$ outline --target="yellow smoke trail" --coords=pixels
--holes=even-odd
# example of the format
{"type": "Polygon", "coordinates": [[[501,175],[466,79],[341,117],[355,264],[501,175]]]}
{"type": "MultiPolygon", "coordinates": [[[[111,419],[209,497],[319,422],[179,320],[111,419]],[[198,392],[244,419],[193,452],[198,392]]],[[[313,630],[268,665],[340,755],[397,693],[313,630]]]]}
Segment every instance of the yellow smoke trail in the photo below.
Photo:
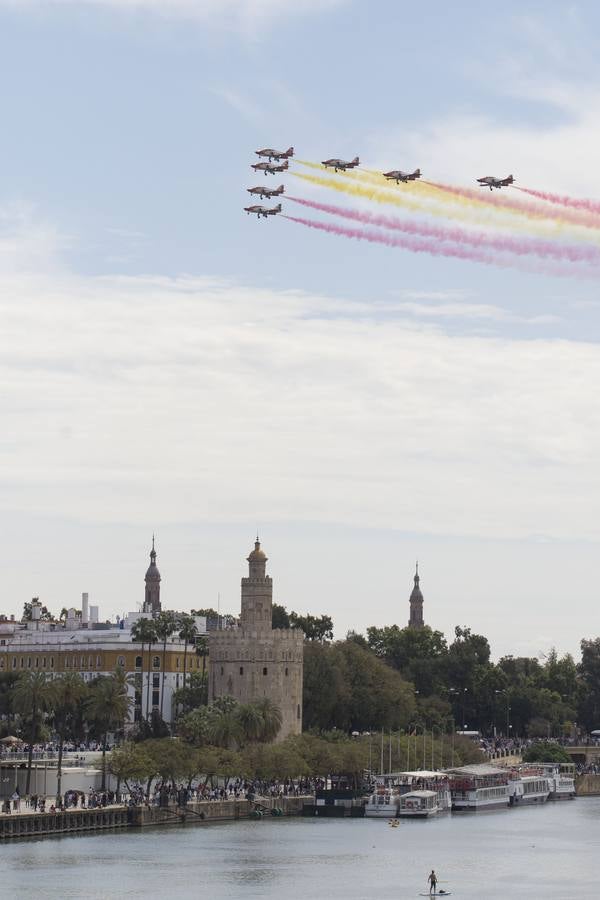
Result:
{"type": "Polygon", "coordinates": [[[395,205],[408,211],[427,214],[466,222],[470,224],[505,228],[511,231],[538,234],[547,237],[555,236],[577,238],[593,243],[600,242],[600,235],[589,229],[554,219],[530,219],[511,209],[496,207],[481,201],[448,194],[432,186],[411,183],[396,192],[380,175],[354,171],[343,173],[342,177],[334,176],[317,163],[309,163],[308,168],[327,172],[321,176],[298,172],[289,173],[301,180],[339,192],[383,204],[395,205]],[[406,191],[407,186],[413,190],[406,191]]]}

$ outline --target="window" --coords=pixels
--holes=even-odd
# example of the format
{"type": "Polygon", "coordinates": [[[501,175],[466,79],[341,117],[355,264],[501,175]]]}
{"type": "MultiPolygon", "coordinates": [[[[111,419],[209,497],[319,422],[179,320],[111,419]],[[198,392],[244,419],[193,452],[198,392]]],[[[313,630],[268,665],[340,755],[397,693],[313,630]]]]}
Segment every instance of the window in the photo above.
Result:
{"type": "Polygon", "coordinates": [[[46,657],[43,657],[42,664],[43,668],[46,668],[47,662],[47,661],[46,657]]]}
{"type": "Polygon", "coordinates": [[[224,674],[224,668],[222,665],[220,668],[220,673],[222,677],[224,674]]]}
{"type": "Polygon", "coordinates": [[[285,667],[285,676],[288,676],[289,672],[288,667],[285,667]]]}
{"type": "Polygon", "coordinates": [[[71,666],[71,661],[70,657],[67,656],[65,662],[65,666],[68,668],[72,667],[71,666]]]}
{"type": "Polygon", "coordinates": [[[24,657],[21,657],[20,662],[20,667],[23,668],[24,668],[24,657]]]}
{"type": "Polygon", "coordinates": [[[160,668],[160,658],[156,655],[153,659],[152,664],[153,668],[157,669],[160,668]]]}
{"type": "Polygon", "coordinates": [[[153,708],[158,708],[159,704],[159,691],[157,690],[153,690],[152,695],[152,704],[153,708]]]}
{"type": "Polygon", "coordinates": [[[96,658],[96,668],[101,668],[101,656],[98,655],[96,658]]]}
{"type": "Polygon", "coordinates": [[[117,666],[121,668],[125,668],[125,657],[121,655],[117,659],[117,666]]]}
{"type": "Polygon", "coordinates": [[[38,668],[39,668],[39,657],[36,657],[35,660],[35,667],[38,668]]]}
{"type": "Polygon", "coordinates": [[[0,658],[0,668],[4,669],[4,658],[0,658]]]}
{"type": "Polygon", "coordinates": [[[18,658],[14,657],[12,659],[12,668],[15,669],[17,665],[17,659],[18,658]]]}
{"type": "Polygon", "coordinates": [[[137,669],[141,669],[142,665],[142,657],[140,656],[136,656],[135,661],[135,668],[137,669]]]}
{"type": "Polygon", "coordinates": [[[30,668],[31,668],[31,657],[28,657],[27,662],[27,667],[30,668]]]}
{"type": "Polygon", "coordinates": [[[0,646],[4,646],[6,645],[6,641],[5,639],[1,639],[0,642],[0,646]]]}
{"type": "Polygon", "coordinates": [[[298,703],[297,708],[297,719],[300,719],[301,715],[300,705],[298,703]]]}
{"type": "Polygon", "coordinates": [[[93,667],[93,658],[90,654],[88,661],[88,668],[91,670],[93,667]]]}
{"type": "Polygon", "coordinates": [[[268,670],[267,667],[263,667],[263,676],[266,676],[268,674],[268,670]]]}
{"type": "Polygon", "coordinates": [[[239,668],[239,672],[240,676],[243,676],[244,674],[244,670],[243,666],[239,668]]]}
{"type": "Polygon", "coordinates": [[[153,674],[153,688],[155,689],[160,687],[160,675],[158,674],[153,674]]]}
{"type": "Polygon", "coordinates": [[[54,656],[50,657],[50,667],[53,668],[54,668],[54,656]]]}
{"type": "Polygon", "coordinates": [[[180,668],[180,659],[178,656],[176,659],[176,667],[179,668],[180,668]]]}
{"type": "Polygon", "coordinates": [[[178,673],[176,676],[176,689],[180,688],[179,687],[180,677],[178,673]]]}

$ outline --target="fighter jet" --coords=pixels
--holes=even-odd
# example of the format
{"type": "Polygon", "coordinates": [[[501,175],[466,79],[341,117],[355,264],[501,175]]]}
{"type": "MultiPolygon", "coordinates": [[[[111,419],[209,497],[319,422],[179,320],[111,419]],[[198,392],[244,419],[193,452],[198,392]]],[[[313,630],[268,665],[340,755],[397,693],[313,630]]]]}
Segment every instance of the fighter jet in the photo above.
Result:
{"type": "Polygon", "coordinates": [[[259,162],[250,166],[256,171],[264,171],[265,176],[268,174],[274,174],[286,171],[289,165],[287,159],[282,163],[278,165],[276,165],[271,162],[259,162]]]}
{"type": "Polygon", "coordinates": [[[284,186],[283,184],[276,188],[270,189],[272,188],[257,186],[246,190],[253,195],[258,195],[262,199],[269,199],[284,193],[284,186]]]}
{"type": "Polygon", "coordinates": [[[514,178],[512,174],[502,180],[493,176],[487,176],[476,179],[481,187],[489,187],[490,191],[495,188],[499,189],[513,184],[514,178]]]}
{"type": "Polygon", "coordinates": [[[285,151],[278,151],[271,148],[265,148],[254,152],[260,157],[266,157],[270,160],[277,160],[288,159],[294,156],[294,147],[290,147],[285,151]]]}
{"type": "Polygon", "coordinates": [[[345,171],[345,170],[354,168],[359,165],[359,157],[357,156],[351,161],[346,161],[334,158],[322,161],[322,165],[326,167],[333,167],[336,173],[340,170],[345,171]]]}
{"type": "Polygon", "coordinates": [[[282,207],[280,202],[278,205],[272,208],[256,205],[245,207],[244,210],[249,214],[256,214],[259,220],[262,215],[265,219],[271,215],[275,215],[281,212],[282,207]]]}
{"type": "Polygon", "coordinates": [[[388,180],[395,180],[397,184],[404,181],[404,183],[415,180],[421,177],[421,172],[418,168],[411,173],[406,173],[399,170],[393,170],[382,174],[388,180]]]}

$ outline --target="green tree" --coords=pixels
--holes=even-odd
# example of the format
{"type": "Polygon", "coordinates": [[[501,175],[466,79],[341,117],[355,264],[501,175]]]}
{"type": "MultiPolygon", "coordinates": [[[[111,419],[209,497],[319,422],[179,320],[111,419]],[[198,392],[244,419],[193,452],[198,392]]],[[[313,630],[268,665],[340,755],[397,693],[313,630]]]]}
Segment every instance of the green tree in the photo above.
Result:
{"type": "Polygon", "coordinates": [[[235,708],[219,708],[214,705],[209,714],[208,729],[208,736],[211,743],[219,747],[227,749],[234,749],[239,746],[243,742],[244,734],[243,729],[235,708]]]}
{"type": "Polygon", "coordinates": [[[23,720],[29,746],[25,794],[29,795],[30,788],[33,751],[33,745],[39,737],[44,717],[53,707],[55,700],[55,686],[44,673],[28,671],[20,675],[13,691],[12,702],[14,710],[23,720]]]}
{"type": "Polygon", "coordinates": [[[94,730],[102,738],[102,790],[106,790],[106,755],[108,734],[122,729],[132,701],[128,694],[127,687],[127,681],[121,668],[117,668],[111,676],[101,676],[92,683],[90,694],[86,708],[88,720],[92,725],[94,730]]]}
{"type": "Polygon", "coordinates": [[[261,740],[264,726],[264,721],[262,713],[256,704],[250,703],[238,706],[237,714],[243,733],[245,741],[252,743],[261,740]]]}
{"type": "Polygon", "coordinates": [[[155,621],[156,632],[158,641],[162,641],[162,672],[160,702],[160,714],[163,719],[164,692],[166,673],[166,648],[169,637],[171,637],[175,631],[177,626],[177,621],[174,613],[167,611],[161,611],[155,621]]]}
{"type": "Polygon", "coordinates": [[[300,615],[293,611],[289,613],[289,620],[290,626],[299,628],[304,632],[305,636],[308,641],[324,641],[333,639],[333,624],[330,616],[324,615],[318,617],[311,615],[300,615]]]}
{"type": "Polygon", "coordinates": [[[255,704],[262,722],[260,733],[260,740],[267,743],[274,741],[279,733],[282,723],[282,714],[281,710],[270,698],[264,697],[256,701],[255,704]]]}
{"type": "Polygon", "coordinates": [[[141,679],[140,719],[143,719],[144,667],[144,648],[147,647],[148,651],[147,679],[146,696],[146,714],[145,718],[149,719],[150,704],[149,700],[150,694],[151,656],[152,645],[157,639],[155,623],[153,619],[140,618],[132,625],[131,632],[132,641],[141,644],[141,660],[142,662],[140,675],[141,679]]]}
{"type": "Polygon", "coordinates": [[[444,674],[441,667],[447,655],[448,648],[443,634],[426,626],[422,628],[400,628],[396,625],[380,628],[371,627],[367,629],[368,645],[378,657],[400,672],[405,679],[412,682],[419,693],[426,696],[443,691],[444,674]]]}
{"type": "Polygon", "coordinates": [[[177,722],[177,731],[183,740],[198,747],[203,746],[209,742],[210,722],[210,713],[208,707],[203,706],[194,709],[179,718],[177,722]]]}
{"type": "Polygon", "coordinates": [[[523,755],[523,762],[562,762],[567,763],[571,761],[569,755],[559,744],[541,742],[533,744],[527,748],[523,755]]]}
{"type": "Polygon", "coordinates": [[[75,737],[79,716],[80,706],[87,694],[87,686],[79,674],[73,672],[64,674],[53,682],[54,689],[53,708],[53,723],[58,739],[57,786],[57,797],[62,797],[62,767],[64,743],[66,739],[75,737]]]}
{"type": "Polygon", "coordinates": [[[188,646],[194,643],[198,632],[194,618],[190,615],[182,613],[178,618],[177,626],[179,630],[179,638],[184,641],[184,655],[183,678],[183,688],[186,689],[187,679],[187,668],[188,646]]]}
{"type": "Polygon", "coordinates": [[[272,629],[288,629],[290,626],[290,618],[285,607],[275,603],[272,606],[272,629]]]}

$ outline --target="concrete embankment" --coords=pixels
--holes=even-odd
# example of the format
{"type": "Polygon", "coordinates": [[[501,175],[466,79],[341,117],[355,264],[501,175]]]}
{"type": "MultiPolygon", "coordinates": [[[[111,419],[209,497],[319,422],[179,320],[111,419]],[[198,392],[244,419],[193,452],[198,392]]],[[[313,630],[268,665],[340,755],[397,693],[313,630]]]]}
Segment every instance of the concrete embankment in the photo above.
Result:
{"type": "Polygon", "coordinates": [[[258,798],[254,801],[245,800],[209,801],[192,802],[184,806],[173,804],[162,807],[136,807],[128,808],[123,806],[84,810],[74,809],[52,813],[41,813],[25,812],[0,815],[0,840],[8,839],[83,832],[130,827],[143,827],[205,823],[248,819],[259,814],[269,817],[273,813],[284,816],[301,815],[304,800],[309,799],[304,797],[258,798]]]}
{"type": "Polygon", "coordinates": [[[577,796],[596,796],[600,795],[600,775],[586,774],[577,776],[575,780],[577,796]]]}

